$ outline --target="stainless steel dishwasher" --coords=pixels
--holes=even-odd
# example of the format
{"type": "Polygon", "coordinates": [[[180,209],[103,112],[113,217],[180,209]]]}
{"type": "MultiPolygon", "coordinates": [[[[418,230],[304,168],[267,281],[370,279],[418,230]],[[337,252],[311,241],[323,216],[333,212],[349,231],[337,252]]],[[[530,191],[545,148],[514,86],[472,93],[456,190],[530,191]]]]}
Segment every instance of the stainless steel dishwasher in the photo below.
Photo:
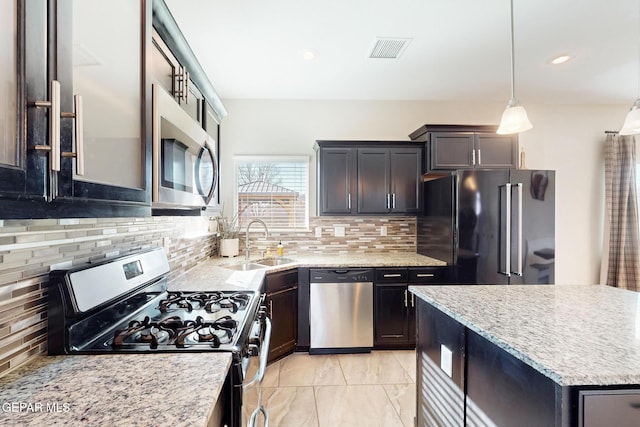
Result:
{"type": "Polygon", "coordinates": [[[310,269],[310,298],[309,302],[310,328],[310,354],[370,352],[373,345],[373,269],[310,269]]]}

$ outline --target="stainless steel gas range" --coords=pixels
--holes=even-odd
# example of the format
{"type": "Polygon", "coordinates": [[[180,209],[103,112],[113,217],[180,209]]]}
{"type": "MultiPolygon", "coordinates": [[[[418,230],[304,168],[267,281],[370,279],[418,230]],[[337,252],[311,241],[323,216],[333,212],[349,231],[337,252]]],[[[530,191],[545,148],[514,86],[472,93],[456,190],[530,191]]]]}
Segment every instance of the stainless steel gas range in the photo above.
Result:
{"type": "Polygon", "coordinates": [[[259,388],[266,364],[271,328],[261,293],[253,291],[209,291],[173,292],[167,290],[167,274],[171,271],[163,248],[155,248],[63,270],[50,272],[48,323],[48,350],[51,355],[65,354],[145,353],[160,352],[231,352],[232,358],[228,396],[230,410],[224,422],[230,426],[237,427],[256,421],[258,416],[268,417],[267,411],[258,401],[255,408],[243,408],[243,397],[248,388],[259,388]],[[251,379],[246,378],[251,369],[257,371],[251,379]],[[251,365],[259,365],[255,370],[251,365]]]}

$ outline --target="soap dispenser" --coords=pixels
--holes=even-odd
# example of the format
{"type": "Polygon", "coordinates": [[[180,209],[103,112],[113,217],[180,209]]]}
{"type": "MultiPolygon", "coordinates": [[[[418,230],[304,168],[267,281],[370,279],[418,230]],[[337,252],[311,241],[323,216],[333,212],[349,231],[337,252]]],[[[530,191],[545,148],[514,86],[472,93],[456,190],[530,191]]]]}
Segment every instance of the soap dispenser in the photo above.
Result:
{"type": "Polygon", "coordinates": [[[284,254],[284,247],[281,240],[278,244],[277,247],[277,255],[278,257],[282,257],[284,254]]]}

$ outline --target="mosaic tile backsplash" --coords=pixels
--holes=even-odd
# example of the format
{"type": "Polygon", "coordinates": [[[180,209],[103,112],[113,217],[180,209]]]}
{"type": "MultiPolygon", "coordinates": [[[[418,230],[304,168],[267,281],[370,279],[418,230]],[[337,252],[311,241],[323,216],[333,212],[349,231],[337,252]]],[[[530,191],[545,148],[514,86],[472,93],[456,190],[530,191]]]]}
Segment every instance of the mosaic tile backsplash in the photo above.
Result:
{"type": "MultiPolygon", "coordinates": [[[[49,271],[57,266],[65,267],[120,254],[141,248],[164,246],[169,257],[172,276],[176,276],[217,254],[217,241],[209,231],[210,220],[204,217],[151,217],[144,218],[53,219],[35,220],[0,220],[0,376],[40,354],[46,353],[47,303],[47,283],[49,271]]],[[[416,222],[414,217],[316,217],[310,219],[310,230],[297,232],[272,232],[269,237],[264,237],[260,229],[252,229],[251,242],[255,252],[275,248],[279,241],[283,242],[286,254],[290,256],[299,253],[318,253],[325,254],[416,251],[416,222]]]]}

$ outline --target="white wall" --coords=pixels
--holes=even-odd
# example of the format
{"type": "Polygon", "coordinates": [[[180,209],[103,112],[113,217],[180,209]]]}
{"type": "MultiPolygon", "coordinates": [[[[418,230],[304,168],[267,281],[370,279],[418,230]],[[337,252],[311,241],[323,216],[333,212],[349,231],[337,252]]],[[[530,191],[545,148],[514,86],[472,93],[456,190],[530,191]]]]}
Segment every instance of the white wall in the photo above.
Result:
{"type": "MultiPolygon", "coordinates": [[[[308,155],[311,159],[310,188],[311,214],[315,214],[315,171],[314,140],[322,139],[408,140],[408,134],[424,124],[497,124],[505,104],[404,101],[308,101],[286,100],[225,100],[225,105],[229,112],[221,126],[221,201],[232,207],[232,155],[281,154],[308,155]]],[[[526,164],[528,168],[557,170],[556,231],[556,282],[564,284],[588,284],[597,282],[599,276],[604,196],[603,147],[605,130],[617,130],[621,125],[629,106],[569,106],[525,105],[535,128],[520,136],[520,146],[526,153],[526,164]]]]}

